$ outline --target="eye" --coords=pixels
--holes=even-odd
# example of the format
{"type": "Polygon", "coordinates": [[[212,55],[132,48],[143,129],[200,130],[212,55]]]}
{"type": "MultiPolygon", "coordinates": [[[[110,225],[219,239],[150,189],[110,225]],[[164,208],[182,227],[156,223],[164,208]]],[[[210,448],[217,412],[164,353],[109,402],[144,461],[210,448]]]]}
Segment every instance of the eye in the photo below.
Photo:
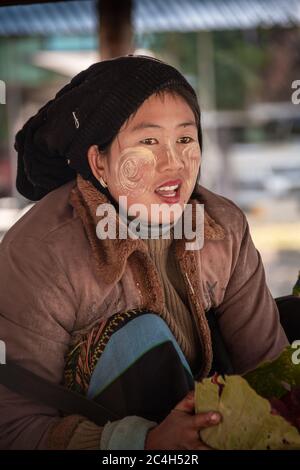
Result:
{"type": "Polygon", "coordinates": [[[139,142],[144,143],[147,145],[152,145],[159,142],[157,142],[157,139],[152,138],[149,138],[145,139],[139,142]],[[153,142],[151,143],[148,141],[155,141],[153,144],[153,142]]]}
{"type": "Polygon", "coordinates": [[[181,138],[178,140],[182,140],[180,141],[185,140],[182,142],[178,142],[180,143],[187,144],[193,141],[194,139],[190,137],[186,136],[181,138]]]}

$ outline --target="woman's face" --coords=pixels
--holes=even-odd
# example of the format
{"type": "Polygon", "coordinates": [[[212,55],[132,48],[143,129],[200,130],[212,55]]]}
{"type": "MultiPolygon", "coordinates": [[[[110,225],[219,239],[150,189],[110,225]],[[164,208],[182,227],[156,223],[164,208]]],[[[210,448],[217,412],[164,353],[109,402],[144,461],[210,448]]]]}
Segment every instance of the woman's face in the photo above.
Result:
{"type": "Polygon", "coordinates": [[[185,100],[179,95],[174,96],[165,92],[163,96],[151,95],[138,109],[135,115],[130,117],[124,124],[111,145],[109,154],[98,153],[95,145],[89,149],[89,162],[96,177],[102,176],[113,198],[120,203],[120,196],[126,196],[127,210],[134,204],[142,204],[145,209],[144,213],[139,216],[141,220],[150,223],[173,223],[180,217],[195,185],[200,164],[201,154],[195,118],[193,112],[185,100]],[[176,203],[176,210],[175,215],[168,211],[153,211],[154,207],[163,209],[163,203],[167,208],[176,203]],[[93,156],[93,152],[97,152],[97,159],[93,156]]]}

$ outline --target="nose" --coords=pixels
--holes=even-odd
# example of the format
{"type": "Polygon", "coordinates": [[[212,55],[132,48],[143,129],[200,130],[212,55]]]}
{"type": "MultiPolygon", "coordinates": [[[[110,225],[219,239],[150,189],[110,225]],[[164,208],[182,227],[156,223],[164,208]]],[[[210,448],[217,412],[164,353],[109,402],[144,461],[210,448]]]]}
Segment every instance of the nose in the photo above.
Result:
{"type": "Polygon", "coordinates": [[[176,171],[184,168],[184,165],[182,153],[177,150],[174,144],[169,141],[168,143],[163,145],[158,155],[157,164],[157,169],[162,172],[169,170],[176,171]]]}

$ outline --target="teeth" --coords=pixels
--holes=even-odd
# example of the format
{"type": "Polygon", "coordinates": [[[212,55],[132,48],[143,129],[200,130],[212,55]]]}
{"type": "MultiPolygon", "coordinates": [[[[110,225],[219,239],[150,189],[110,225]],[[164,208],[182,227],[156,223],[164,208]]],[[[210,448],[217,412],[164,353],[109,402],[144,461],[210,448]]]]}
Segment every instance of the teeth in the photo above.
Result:
{"type": "Polygon", "coordinates": [[[169,194],[165,194],[164,197],[172,197],[176,196],[176,192],[169,194]]]}
{"type": "Polygon", "coordinates": [[[177,189],[179,185],[172,185],[174,186],[169,186],[161,187],[158,189],[156,190],[159,191],[166,191],[175,190],[177,189]]]}

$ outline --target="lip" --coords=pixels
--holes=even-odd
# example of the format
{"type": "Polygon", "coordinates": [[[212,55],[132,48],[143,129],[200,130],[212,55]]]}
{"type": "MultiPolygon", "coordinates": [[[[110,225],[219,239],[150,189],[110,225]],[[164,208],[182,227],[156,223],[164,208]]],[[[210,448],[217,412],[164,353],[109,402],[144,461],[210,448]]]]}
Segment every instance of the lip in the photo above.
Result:
{"type": "Polygon", "coordinates": [[[166,181],[161,184],[157,187],[155,191],[164,186],[173,186],[178,184],[180,186],[182,184],[182,180],[180,179],[175,179],[177,180],[172,180],[166,181]]]}
{"type": "Polygon", "coordinates": [[[159,196],[160,200],[164,202],[164,203],[171,204],[178,203],[180,200],[180,192],[181,186],[183,181],[180,179],[176,179],[174,180],[170,180],[166,181],[161,184],[155,189],[155,193],[159,196]],[[164,186],[175,186],[173,185],[178,185],[178,187],[175,193],[175,196],[171,197],[167,197],[162,194],[163,193],[156,191],[160,188],[164,186]]]}

